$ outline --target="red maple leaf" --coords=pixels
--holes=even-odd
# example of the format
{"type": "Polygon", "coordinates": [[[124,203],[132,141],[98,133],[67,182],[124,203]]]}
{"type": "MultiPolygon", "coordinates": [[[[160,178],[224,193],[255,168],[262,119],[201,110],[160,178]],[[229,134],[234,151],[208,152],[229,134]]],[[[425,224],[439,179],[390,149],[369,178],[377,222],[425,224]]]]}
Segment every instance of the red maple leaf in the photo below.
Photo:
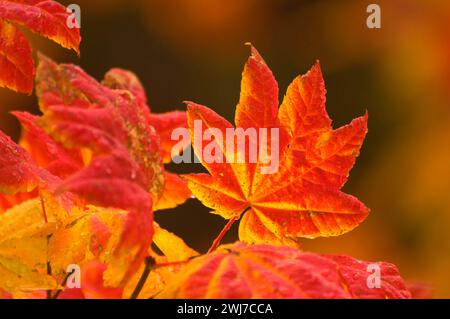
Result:
{"type": "Polygon", "coordinates": [[[0,86],[8,87],[13,90],[30,94],[33,88],[33,82],[35,71],[31,47],[28,41],[23,34],[15,25],[25,26],[29,30],[46,37],[66,48],[75,50],[79,55],[79,47],[81,40],[79,28],[70,28],[67,21],[70,16],[65,7],[57,2],[52,0],[43,1],[41,0],[2,0],[0,3],[0,70],[0,86]]]}
{"type": "Polygon", "coordinates": [[[246,299],[287,298],[346,298],[410,298],[411,296],[398,272],[397,268],[391,264],[383,262],[375,263],[360,261],[348,256],[340,256],[322,255],[301,251],[294,248],[265,245],[247,245],[242,243],[221,246],[216,252],[191,260],[158,297],[163,298],[179,298],[183,299],[206,298],[246,299]],[[379,287],[368,285],[368,279],[371,274],[369,265],[379,268],[380,280],[379,287]]]}

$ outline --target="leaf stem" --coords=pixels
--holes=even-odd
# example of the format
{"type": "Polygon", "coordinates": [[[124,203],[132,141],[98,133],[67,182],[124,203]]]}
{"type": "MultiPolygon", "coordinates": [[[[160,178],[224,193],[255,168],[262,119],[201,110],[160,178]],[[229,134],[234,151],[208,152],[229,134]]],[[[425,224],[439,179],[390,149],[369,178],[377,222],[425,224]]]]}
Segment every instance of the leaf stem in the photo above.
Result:
{"type": "MultiPolygon", "coordinates": [[[[48,276],[52,276],[52,269],[50,259],[49,261],[48,250],[49,243],[51,239],[51,236],[53,235],[48,235],[46,238],[47,254],[46,271],[48,276]]],[[[46,291],[46,297],[47,299],[51,299],[52,291],[50,289],[46,291]]],[[[45,208],[44,210],[44,217],[45,215],[45,208]]]]}
{"type": "Polygon", "coordinates": [[[39,194],[41,206],[43,212],[44,220],[47,225],[48,222],[47,214],[46,212],[45,203],[43,198],[41,194],[39,194]]]}
{"type": "Polygon", "coordinates": [[[150,256],[146,257],[144,262],[145,264],[144,270],[134,290],[131,295],[130,299],[137,299],[141,291],[144,286],[147,279],[151,271],[154,267],[156,262],[154,258],[150,256]]]}
{"type": "MultiPolygon", "coordinates": [[[[217,237],[213,242],[207,253],[210,253],[214,251],[218,246],[225,235],[230,229],[235,222],[240,219],[240,215],[232,218],[231,218],[221,231],[217,237]]],[[[243,211],[246,212],[249,208],[243,211]]]]}
{"type": "MultiPolygon", "coordinates": [[[[75,269],[73,270],[69,273],[67,273],[61,285],[64,288],[66,286],[68,278],[75,272],[75,269]]],[[[57,299],[63,290],[64,289],[61,289],[59,290],[55,293],[51,299],[57,299]]]]}

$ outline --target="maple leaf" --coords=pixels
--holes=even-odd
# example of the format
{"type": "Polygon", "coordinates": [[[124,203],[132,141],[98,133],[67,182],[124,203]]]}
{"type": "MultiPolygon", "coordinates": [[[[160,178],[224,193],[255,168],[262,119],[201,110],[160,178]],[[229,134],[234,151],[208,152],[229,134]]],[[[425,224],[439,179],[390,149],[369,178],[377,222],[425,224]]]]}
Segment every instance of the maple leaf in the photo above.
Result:
{"type": "Polygon", "coordinates": [[[136,259],[130,264],[126,273],[119,281],[123,285],[140,264],[145,256],[153,234],[152,223],[153,219],[152,198],[157,199],[163,186],[161,161],[156,133],[147,121],[144,109],[138,105],[130,91],[110,89],[102,85],[74,65],[58,65],[45,57],[41,57],[37,73],[37,93],[41,109],[44,114],[40,122],[44,129],[56,140],[68,148],[85,148],[92,151],[92,159],[88,166],[70,177],[60,187],[60,191],[67,191],[85,198],[88,202],[99,206],[119,208],[129,211],[123,231],[122,240],[115,253],[119,261],[131,255],[136,259]],[[139,251],[130,255],[128,250],[133,251],[137,246],[139,251]]]}
{"type": "Polygon", "coordinates": [[[172,160],[172,156],[180,154],[185,148],[189,146],[190,142],[189,140],[184,141],[183,140],[184,144],[180,144],[177,149],[178,140],[172,140],[171,135],[174,129],[183,128],[187,128],[186,112],[178,111],[173,111],[160,114],[150,114],[150,121],[152,125],[158,133],[160,137],[161,141],[161,150],[162,156],[164,163],[170,163],[172,160]]]}
{"type": "MultiPolygon", "coordinates": [[[[66,275],[66,267],[70,264],[90,261],[94,258],[99,260],[107,266],[111,276],[118,281],[127,275],[128,265],[133,263],[140,251],[138,247],[131,247],[117,259],[114,253],[124,242],[120,240],[127,219],[124,211],[106,210],[95,208],[82,209],[75,205],[77,199],[67,193],[58,197],[55,192],[61,183],[60,179],[42,168],[37,166],[26,151],[0,131],[0,150],[2,169],[0,176],[1,192],[9,192],[9,200],[20,194],[20,198],[16,198],[13,207],[0,214],[0,275],[2,283],[1,289],[14,292],[14,296],[31,290],[48,289],[56,289],[58,285],[54,278],[60,278],[59,283],[66,275]],[[52,270],[52,277],[47,272],[47,264],[52,270]]],[[[34,125],[34,117],[28,114],[17,114],[31,131],[24,135],[25,140],[31,136],[39,136],[44,139],[37,142],[31,149],[35,150],[48,147],[55,152],[55,161],[64,151],[53,141],[34,125]]],[[[140,220],[134,223],[145,225],[140,220]]],[[[22,297],[33,297],[26,294],[22,297]]]]}
{"type": "Polygon", "coordinates": [[[40,117],[26,112],[11,112],[20,122],[22,126],[22,135],[19,143],[28,153],[38,166],[45,169],[53,175],[63,179],[65,179],[84,167],[82,155],[78,150],[72,150],[65,148],[48,135],[39,125],[40,117]]]}
{"type": "Polygon", "coordinates": [[[121,299],[123,292],[123,288],[105,287],[103,276],[108,266],[95,260],[93,260],[83,265],[80,276],[81,277],[80,288],[66,288],[56,295],[58,299],[121,299]]]}
{"type": "Polygon", "coordinates": [[[129,91],[111,89],[100,84],[78,67],[68,64],[59,65],[41,55],[36,77],[38,98],[40,107],[44,115],[40,122],[41,126],[57,141],[67,148],[87,148],[93,152],[93,156],[108,155],[114,152],[120,156],[128,157],[130,162],[139,167],[139,171],[129,177],[130,180],[136,180],[142,187],[156,196],[161,192],[163,186],[162,169],[159,151],[159,142],[154,129],[148,121],[145,108],[136,102],[135,98],[129,91]]]}
{"type": "MultiPolygon", "coordinates": [[[[110,257],[115,250],[115,246],[120,245],[120,234],[124,224],[125,211],[99,208],[88,205],[88,210],[77,213],[72,216],[73,221],[68,221],[67,225],[53,234],[50,240],[48,253],[53,274],[61,278],[65,277],[66,266],[70,264],[78,264],[82,270],[82,284],[80,290],[74,293],[66,289],[60,292],[58,298],[130,298],[144,270],[144,262],[133,275],[122,290],[115,289],[117,280],[123,275],[121,269],[127,268],[127,263],[132,261],[132,252],[130,251],[129,259],[123,263],[113,265],[114,271],[109,270],[115,259],[110,257]]],[[[160,256],[150,250],[148,255],[160,262],[182,261],[199,254],[186,245],[182,239],[162,228],[154,222],[155,233],[154,238],[154,244],[163,252],[164,256],[160,256]]],[[[179,271],[179,267],[162,267],[151,271],[139,295],[140,298],[148,298],[160,292],[171,278],[179,271]]]]}
{"type": "Polygon", "coordinates": [[[164,114],[152,115],[148,106],[145,92],[138,78],[131,72],[120,69],[113,69],[107,73],[101,85],[77,67],[70,65],[57,65],[43,56],[37,72],[37,91],[41,107],[45,115],[41,123],[45,130],[66,147],[89,148],[98,154],[127,145],[134,161],[148,173],[155,172],[153,187],[149,189],[153,196],[153,209],[172,208],[186,201],[191,194],[185,182],[176,176],[164,171],[161,161],[161,156],[166,164],[169,160],[168,155],[173,144],[169,134],[161,134],[153,129],[164,127],[164,132],[168,132],[178,127],[183,127],[187,126],[185,112],[169,112],[164,114]],[[103,97],[109,96],[109,101],[103,97]],[[55,81],[48,82],[48,78],[55,81]]]}
{"type": "MultiPolygon", "coordinates": [[[[118,68],[114,68],[107,72],[102,82],[102,84],[110,88],[115,89],[127,90],[133,94],[138,104],[143,111],[149,123],[155,130],[160,142],[160,154],[164,164],[170,163],[174,154],[178,155],[182,151],[189,146],[189,141],[184,141],[184,144],[180,144],[176,147],[178,143],[176,140],[172,140],[171,135],[174,129],[187,127],[186,116],[186,112],[176,111],[168,112],[160,114],[151,114],[151,109],[147,101],[146,93],[142,84],[136,75],[132,72],[118,68]]],[[[173,208],[185,202],[192,195],[188,188],[186,182],[177,175],[164,171],[164,188],[160,197],[154,204],[154,210],[159,210],[173,208]]]]}
{"type": "MultiPolygon", "coordinates": [[[[50,239],[48,253],[50,262],[54,275],[63,278],[66,274],[66,265],[75,264],[79,265],[82,269],[87,265],[94,262],[102,266],[102,288],[122,288],[135,273],[140,264],[137,260],[141,262],[142,249],[141,245],[125,245],[123,235],[138,236],[132,232],[142,232],[142,241],[145,242],[148,235],[148,228],[145,224],[145,220],[137,220],[135,225],[144,224],[143,228],[136,227],[135,231],[125,228],[130,227],[129,214],[126,210],[97,207],[89,205],[84,208],[75,207],[70,218],[66,222],[66,226],[55,232],[50,239]]],[[[96,283],[90,283],[91,288],[96,283]]],[[[148,249],[148,245],[143,248],[148,249]]]]}
{"type": "MultiPolygon", "coordinates": [[[[83,264],[96,259],[100,260],[105,254],[112,254],[119,241],[123,226],[125,222],[126,212],[116,209],[96,207],[90,205],[85,208],[75,207],[71,215],[66,221],[66,225],[53,233],[49,241],[48,254],[53,274],[59,277],[66,276],[66,267],[71,264],[83,264]]],[[[129,256],[132,258],[131,251],[129,256]]],[[[100,261],[107,262],[103,259],[100,261]]]]}
{"type": "Polygon", "coordinates": [[[99,157],[94,159],[91,165],[67,180],[60,187],[60,191],[68,191],[76,194],[87,200],[87,202],[98,206],[119,208],[128,211],[125,224],[122,229],[122,235],[113,255],[118,258],[110,263],[121,265],[107,270],[107,273],[114,272],[113,268],[126,269],[122,276],[116,275],[114,286],[122,286],[137,269],[147,253],[147,248],[151,244],[153,233],[152,223],[153,219],[151,195],[138,184],[127,179],[138,171],[138,167],[133,167],[127,158],[117,154],[112,154],[105,157],[99,157]]]}
{"type": "Polygon", "coordinates": [[[49,211],[44,217],[46,218],[54,218],[60,223],[66,216],[72,204],[72,196],[69,194],[62,196],[54,196],[54,193],[61,180],[46,170],[38,166],[24,148],[18,145],[1,131],[0,132],[0,213],[21,203],[30,199],[39,197],[44,205],[48,204],[55,208],[49,211]],[[61,208],[56,209],[57,206],[61,208]]]}
{"type": "Polygon", "coordinates": [[[183,261],[192,257],[200,254],[190,247],[180,238],[174,234],[162,228],[155,221],[154,226],[155,232],[154,239],[154,243],[164,255],[167,259],[167,261],[172,262],[183,261]]]}
{"type": "Polygon", "coordinates": [[[39,194],[38,190],[36,187],[33,191],[29,192],[19,193],[14,194],[16,195],[12,195],[0,194],[0,213],[2,213],[9,209],[31,198],[36,198],[39,194]]]}
{"type": "Polygon", "coordinates": [[[395,266],[384,262],[373,263],[360,261],[348,256],[341,256],[321,255],[302,251],[286,246],[275,246],[263,244],[255,245],[249,245],[239,242],[234,244],[221,246],[217,251],[191,260],[157,297],[162,298],[180,298],[184,299],[207,298],[247,299],[252,298],[372,298],[410,298],[410,294],[407,289],[395,266]],[[369,265],[379,266],[381,284],[379,288],[370,288],[367,283],[367,278],[371,273],[367,271],[369,265]]]}
{"type": "MultiPolygon", "coordinates": [[[[154,259],[153,269],[150,265],[150,272],[142,287],[134,298],[145,299],[152,298],[163,290],[166,286],[182,268],[184,266],[184,262],[199,254],[185,243],[183,239],[172,233],[162,228],[155,222],[154,225],[155,232],[153,240],[154,245],[162,252],[162,256],[152,251],[148,254],[154,259]]],[[[142,274],[149,265],[141,265],[141,267],[125,288],[123,296],[127,298],[134,295],[142,274]]]]}
{"type": "Polygon", "coordinates": [[[192,195],[186,183],[179,175],[171,173],[165,171],[164,175],[165,183],[163,191],[154,208],[156,210],[160,210],[165,209],[174,208],[184,203],[192,195]]]}
{"type": "Polygon", "coordinates": [[[104,283],[104,274],[107,269],[106,265],[95,261],[91,261],[91,262],[83,266],[81,275],[82,281],[81,280],[82,291],[85,299],[116,299],[121,298],[123,292],[123,288],[106,287],[104,283]]]}
{"type": "MultiPolygon", "coordinates": [[[[177,201],[182,202],[190,195],[185,182],[174,174],[164,173],[168,181],[162,186],[162,162],[156,133],[150,123],[150,113],[145,101],[137,102],[129,91],[117,87],[112,89],[101,85],[77,68],[70,66],[59,66],[43,57],[37,76],[39,102],[45,116],[40,117],[22,112],[13,112],[23,126],[21,144],[26,150],[16,144],[4,134],[0,135],[0,144],[4,171],[0,172],[0,192],[12,194],[0,196],[0,202],[5,210],[30,198],[39,200],[41,209],[47,207],[51,218],[43,217],[42,222],[55,221],[57,226],[51,234],[47,247],[54,276],[61,278],[65,276],[66,264],[91,262],[93,258],[106,267],[102,273],[105,285],[113,287],[123,286],[135,273],[142,263],[152,238],[152,200],[161,197],[159,207],[172,207],[177,201]],[[72,196],[67,211],[50,206],[62,193],[69,195],[76,194],[88,202],[102,206],[119,208],[123,212],[119,214],[110,209],[105,212],[98,208],[77,208],[84,203],[72,196]],[[78,125],[77,114],[87,111],[83,116],[93,121],[83,121],[83,125],[78,125]],[[100,108],[104,109],[103,123],[96,117],[100,108]],[[89,134],[99,136],[99,140],[89,141],[89,134]],[[177,193],[173,187],[178,186],[177,193]],[[160,194],[164,189],[164,197],[160,194]]],[[[185,113],[174,111],[174,115],[160,116],[162,120],[186,126],[185,113]]],[[[118,74],[126,75],[131,79],[131,72],[115,69],[106,76],[108,83],[117,85],[118,74]]]]}
{"type": "MultiPolygon", "coordinates": [[[[152,120],[142,86],[136,76],[130,72],[119,69],[114,69],[107,73],[102,85],[88,75],[78,67],[71,65],[58,65],[45,57],[41,57],[37,73],[37,93],[43,116],[38,122],[40,126],[65,148],[78,150],[84,155],[89,148],[91,155],[86,167],[76,173],[62,183],[59,190],[77,194],[93,205],[118,208],[129,211],[121,242],[116,249],[121,261],[130,256],[129,250],[137,246],[141,247],[134,261],[128,268],[127,273],[122,277],[121,286],[136,271],[145,256],[153,234],[152,223],[153,216],[152,208],[159,209],[173,207],[185,201],[190,195],[185,182],[176,175],[164,172],[159,136],[152,125],[156,120],[152,120]]],[[[170,122],[174,125],[181,125],[183,119],[178,112],[157,118],[170,122]]]]}
{"type": "Polygon", "coordinates": [[[21,290],[27,291],[31,290],[48,289],[53,289],[57,288],[57,284],[54,278],[48,275],[46,266],[47,262],[47,251],[48,241],[47,236],[57,229],[55,220],[45,221],[43,215],[41,203],[40,199],[32,199],[15,206],[0,215],[0,288],[9,292],[21,290]]]}
{"type": "MultiPolygon", "coordinates": [[[[52,194],[56,186],[61,181],[44,169],[38,167],[26,150],[19,146],[0,130],[0,213],[21,203],[29,199],[40,196],[42,200],[57,201],[63,207],[68,200],[68,196],[52,199],[52,194]]],[[[55,214],[61,213],[58,209],[55,214]]],[[[64,218],[61,214],[60,218],[64,218]]]]}
{"type": "Polygon", "coordinates": [[[37,172],[37,168],[30,156],[24,149],[19,146],[1,131],[0,132],[0,193],[13,195],[20,192],[29,192],[36,188],[39,183],[39,180],[37,172]]]}
{"type": "Polygon", "coordinates": [[[137,103],[142,110],[147,120],[156,131],[160,138],[161,156],[164,163],[170,163],[172,159],[172,153],[178,154],[189,145],[189,141],[185,141],[185,144],[181,144],[177,150],[174,146],[179,142],[171,139],[172,131],[177,128],[187,128],[186,113],[182,111],[173,111],[160,114],[151,114],[151,109],[147,101],[146,91],[138,78],[133,72],[117,68],[114,68],[107,72],[102,82],[103,85],[112,89],[126,90],[132,93],[135,98],[137,103]]]}
{"type": "Polygon", "coordinates": [[[23,34],[14,24],[24,26],[28,29],[36,33],[46,37],[66,48],[75,50],[79,55],[79,45],[81,40],[79,28],[69,28],[67,21],[70,15],[67,11],[65,7],[57,2],[50,0],[45,1],[39,0],[11,0],[7,1],[1,0],[0,5],[0,68],[2,71],[0,74],[0,86],[4,86],[16,91],[27,93],[31,93],[33,86],[33,80],[35,72],[34,63],[32,57],[32,51],[29,43],[23,34]]]}
{"type": "MultiPolygon", "coordinates": [[[[367,130],[367,115],[357,118],[347,125],[335,130],[331,129],[331,122],[325,110],[325,88],[320,67],[318,63],[305,75],[297,77],[290,85],[278,111],[278,86],[270,70],[254,47],[243,71],[240,100],[236,110],[235,120],[237,129],[267,129],[267,155],[279,151],[279,168],[272,174],[264,174],[265,159],[260,147],[264,138],[248,139],[245,155],[229,152],[224,137],[233,126],[226,120],[205,106],[188,102],[188,123],[194,150],[210,174],[190,174],[185,177],[192,192],[199,200],[232,223],[243,215],[239,228],[239,239],[249,243],[271,243],[297,246],[299,237],[335,236],[349,231],[358,225],[367,215],[369,210],[357,199],[340,191],[358,154],[367,130]],[[223,162],[206,162],[201,154],[212,144],[223,154],[223,162]],[[249,161],[251,143],[258,145],[258,154],[256,164],[249,161]],[[209,130],[211,144],[202,143],[203,134],[209,130]],[[194,132],[196,120],[201,122],[201,132],[194,132]],[[245,162],[238,162],[232,157],[245,156],[245,162]],[[278,137],[271,133],[273,128],[278,129],[278,137]],[[277,149],[272,149],[272,142],[276,142],[277,149]]],[[[236,137],[233,149],[238,150],[236,137]]]]}
{"type": "Polygon", "coordinates": [[[412,299],[432,299],[434,290],[432,286],[428,283],[420,282],[407,282],[406,285],[411,294],[412,299]]]}
{"type": "Polygon", "coordinates": [[[55,196],[54,191],[61,180],[37,165],[25,150],[0,131],[0,200],[1,204],[0,225],[0,287],[7,291],[17,292],[44,289],[55,289],[58,285],[54,278],[47,273],[48,251],[49,239],[59,228],[64,226],[64,222],[70,214],[72,203],[70,193],[63,196],[55,196]]]}

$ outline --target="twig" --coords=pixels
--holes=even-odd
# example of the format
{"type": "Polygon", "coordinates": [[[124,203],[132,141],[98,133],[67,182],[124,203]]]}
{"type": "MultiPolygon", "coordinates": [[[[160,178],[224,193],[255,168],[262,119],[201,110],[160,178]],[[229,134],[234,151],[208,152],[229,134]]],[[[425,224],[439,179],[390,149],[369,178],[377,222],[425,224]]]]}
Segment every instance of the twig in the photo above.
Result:
{"type": "MultiPolygon", "coordinates": [[[[75,271],[75,269],[74,268],[71,272],[66,275],[61,285],[62,285],[63,288],[66,286],[68,279],[75,271]]],[[[55,293],[51,299],[57,299],[63,290],[64,289],[61,289],[59,290],[55,293]]]]}
{"type": "MultiPolygon", "coordinates": [[[[50,261],[47,253],[47,259],[46,266],[47,274],[48,276],[52,276],[52,269],[50,261]]],[[[47,299],[51,299],[52,290],[48,290],[47,289],[46,294],[47,299]]],[[[48,235],[46,238],[47,252],[50,240],[52,235],[48,235]]]]}
{"type": "MultiPolygon", "coordinates": [[[[48,260],[46,265],[47,267],[47,275],[51,276],[52,275],[52,271],[50,262],[48,260]]],[[[51,291],[50,289],[46,291],[46,295],[47,299],[51,299],[52,289],[51,291]]]]}
{"type": "Polygon", "coordinates": [[[134,290],[131,295],[130,299],[137,299],[141,291],[144,286],[147,279],[151,271],[154,267],[156,262],[154,258],[150,256],[146,258],[144,262],[145,264],[144,270],[134,290]]]}

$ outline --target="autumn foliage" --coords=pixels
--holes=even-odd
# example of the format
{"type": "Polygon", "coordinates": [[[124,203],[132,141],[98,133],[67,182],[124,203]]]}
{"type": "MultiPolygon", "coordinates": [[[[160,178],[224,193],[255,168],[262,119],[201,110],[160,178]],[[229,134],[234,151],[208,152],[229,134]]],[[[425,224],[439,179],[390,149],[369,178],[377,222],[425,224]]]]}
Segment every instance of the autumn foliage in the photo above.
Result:
{"type": "Polygon", "coordinates": [[[32,56],[32,50],[30,45],[23,33],[15,25],[23,26],[33,32],[48,38],[66,48],[74,50],[79,54],[79,47],[81,40],[79,28],[69,28],[66,23],[69,15],[64,6],[54,1],[30,0],[1,0],[0,5],[0,86],[7,87],[20,92],[31,94],[33,87],[33,80],[35,73],[35,68],[32,56]]]}
{"type": "MultiPolygon", "coordinates": [[[[279,106],[278,85],[270,69],[254,47],[243,71],[240,96],[233,125],[210,108],[187,101],[187,111],[151,114],[144,88],[133,72],[112,68],[100,83],[75,65],[57,63],[41,54],[35,71],[29,44],[14,24],[21,25],[78,52],[80,40],[79,29],[67,29],[64,23],[68,13],[55,1],[0,1],[0,84],[16,91],[32,93],[34,78],[41,116],[18,111],[13,113],[22,125],[22,136],[18,144],[0,131],[0,296],[7,298],[411,298],[410,293],[395,266],[386,262],[371,263],[344,256],[321,255],[301,250],[301,239],[342,235],[356,227],[369,215],[369,209],[355,197],[341,191],[360,151],[367,131],[368,114],[364,115],[335,130],[325,108],[325,85],[318,61],[305,75],[294,78],[279,106]],[[199,155],[205,150],[194,131],[194,121],[201,121],[204,131],[214,127],[225,134],[226,128],[277,128],[280,133],[278,138],[280,165],[275,174],[261,174],[261,163],[227,161],[220,163],[202,162],[208,173],[179,175],[167,171],[164,165],[171,161],[171,154],[181,152],[190,145],[177,145],[170,137],[175,128],[189,128],[194,151],[199,155]],[[187,246],[183,240],[153,221],[154,212],[179,206],[193,196],[228,221],[208,252],[198,252],[187,246]],[[67,267],[74,264],[81,267],[81,288],[67,288],[67,267]],[[232,224],[239,221],[239,242],[219,246],[222,237],[232,224]],[[375,265],[380,271],[380,285],[374,288],[368,284],[369,265],[375,265]]],[[[225,149],[225,142],[212,132],[212,141],[221,149],[225,149]]]]}

